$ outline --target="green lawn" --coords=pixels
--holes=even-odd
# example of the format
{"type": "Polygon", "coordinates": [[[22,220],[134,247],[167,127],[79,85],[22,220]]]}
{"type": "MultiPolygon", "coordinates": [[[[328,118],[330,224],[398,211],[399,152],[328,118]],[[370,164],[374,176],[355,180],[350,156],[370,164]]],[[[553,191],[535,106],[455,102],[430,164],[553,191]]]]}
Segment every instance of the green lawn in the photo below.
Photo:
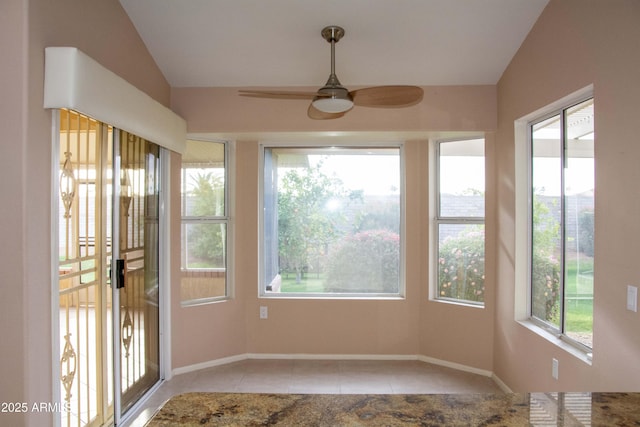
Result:
{"type": "Polygon", "coordinates": [[[295,274],[283,274],[282,279],[281,292],[286,293],[324,293],[324,280],[322,275],[310,274],[304,276],[300,283],[296,283],[295,274]]]}
{"type": "Polygon", "coordinates": [[[581,258],[578,272],[578,260],[568,260],[567,265],[565,288],[566,308],[565,312],[566,320],[566,330],[574,332],[591,332],[593,327],[593,260],[581,258]]]}
{"type": "Polygon", "coordinates": [[[566,330],[574,332],[591,332],[593,325],[593,299],[588,300],[568,301],[566,309],[566,330]]]}

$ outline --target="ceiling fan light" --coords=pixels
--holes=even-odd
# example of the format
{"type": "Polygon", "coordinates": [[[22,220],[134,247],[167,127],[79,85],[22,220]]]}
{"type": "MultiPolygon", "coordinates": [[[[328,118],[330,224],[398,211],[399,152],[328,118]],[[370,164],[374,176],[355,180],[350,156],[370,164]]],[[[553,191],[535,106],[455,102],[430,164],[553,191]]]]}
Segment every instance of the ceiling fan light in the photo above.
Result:
{"type": "Polygon", "coordinates": [[[345,112],[349,110],[353,107],[353,101],[349,99],[340,98],[332,97],[321,97],[315,99],[312,103],[315,108],[320,111],[327,113],[340,113],[345,112]]]}

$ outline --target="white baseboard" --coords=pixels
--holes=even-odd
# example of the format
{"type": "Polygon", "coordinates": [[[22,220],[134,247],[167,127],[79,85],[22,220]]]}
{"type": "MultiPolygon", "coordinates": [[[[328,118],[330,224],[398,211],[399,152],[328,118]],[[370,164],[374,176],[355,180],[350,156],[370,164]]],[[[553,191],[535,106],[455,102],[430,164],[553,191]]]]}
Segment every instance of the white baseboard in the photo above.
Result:
{"type": "Polygon", "coordinates": [[[487,377],[492,377],[493,373],[490,371],[477,368],[444,360],[434,358],[426,356],[419,355],[416,359],[424,362],[433,364],[462,371],[480,375],[487,377]]]}
{"type": "Polygon", "coordinates": [[[279,354],[257,353],[249,353],[246,355],[248,359],[260,359],[267,360],[271,359],[275,360],[279,359],[284,360],[418,360],[418,356],[412,355],[392,355],[394,354],[380,355],[354,354],[308,354],[304,353],[294,354],[279,354]]]}
{"type": "Polygon", "coordinates": [[[421,355],[403,355],[387,354],[383,355],[367,354],[302,354],[258,353],[245,353],[232,356],[177,368],[172,371],[173,375],[177,375],[249,359],[254,360],[390,360],[416,360],[457,370],[467,372],[492,378],[503,391],[507,392],[511,392],[508,386],[490,371],[452,362],[421,355]]]}
{"type": "Polygon", "coordinates": [[[172,372],[173,375],[178,375],[182,374],[196,371],[217,366],[223,365],[247,359],[248,358],[246,354],[241,354],[213,360],[177,368],[173,369],[172,372]]]}
{"type": "Polygon", "coordinates": [[[491,378],[492,378],[494,382],[498,385],[501,390],[506,393],[513,393],[513,392],[499,377],[494,374],[492,374],[491,378]]]}

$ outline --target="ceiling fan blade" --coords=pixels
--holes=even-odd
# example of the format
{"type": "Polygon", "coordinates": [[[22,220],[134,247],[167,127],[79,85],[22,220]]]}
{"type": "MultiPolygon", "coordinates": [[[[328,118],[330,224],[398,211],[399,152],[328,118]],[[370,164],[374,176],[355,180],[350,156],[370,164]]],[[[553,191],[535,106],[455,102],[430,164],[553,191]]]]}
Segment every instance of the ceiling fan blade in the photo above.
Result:
{"type": "Polygon", "coordinates": [[[308,117],[315,120],[326,120],[339,118],[345,115],[346,112],[336,113],[329,113],[321,111],[314,107],[313,104],[310,104],[308,110],[308,117]]]}
{"type": "Polygon", "coordinates": [[[355,105],[367,107],[390,108],[395,108],[408,107],[419,103],[423,97],[423,89],[417,86],[399,85],[393,86],[378,86],[354,90],[350,92],[355,105]]]}
{"type": "Polygon", "coordinates": [[[285,91],[275,90],[271,91],[267,90],[239,90],[239,94],[242,96],[263,98],[280,99],[312,99],[318,96],[324,96],[316,92],[294,91],[285,91]]]}

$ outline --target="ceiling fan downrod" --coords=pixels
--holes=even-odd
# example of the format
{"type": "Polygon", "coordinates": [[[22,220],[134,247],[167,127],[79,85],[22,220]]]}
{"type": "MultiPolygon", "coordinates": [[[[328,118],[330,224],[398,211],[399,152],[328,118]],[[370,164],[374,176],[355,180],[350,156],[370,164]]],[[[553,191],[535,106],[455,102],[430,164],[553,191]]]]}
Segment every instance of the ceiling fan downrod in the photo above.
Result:
{"type": "Polygon", "coordinates": [[[322,37],[331,44],[331,73],[327,82],[325,86],[333,86],[331,87],[341,86],[335,72],[335,44],[345,35],[345,31],[342,27],[336,26],[326,26],[321,32],[322,37]]]}

